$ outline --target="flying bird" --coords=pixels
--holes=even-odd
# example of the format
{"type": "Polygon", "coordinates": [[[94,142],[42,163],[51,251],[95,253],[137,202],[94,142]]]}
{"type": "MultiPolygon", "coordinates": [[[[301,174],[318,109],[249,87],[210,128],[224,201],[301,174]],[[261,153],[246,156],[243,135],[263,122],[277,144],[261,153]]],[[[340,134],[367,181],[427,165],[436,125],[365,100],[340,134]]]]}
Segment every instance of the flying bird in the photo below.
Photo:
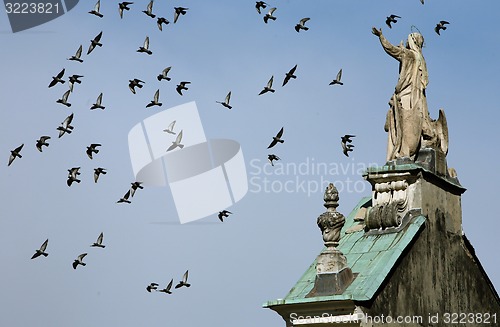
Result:
{"type": "Polygon", "coordinates": [[[160,291],[158,292],[163,292],[167,294],[172,294],[171,290],[173,283],[173,279],[171,279],[171,280],[168,285],[167,285],[165,289],[158,290],[160,291]]]}
{"type": "Polygon", "coordinates": [[[100,11],[100,0],[98,0],[96,4],[95,5],[94,9],[88,12],[88,13],[98,16],[100,18],[104,17],[103,16],[100,12],[99,9],[100,11]]]}
{"type": "Polygon", "coordinates": [[[11,153],[10,158],[9,156],[8,166],[10,166],[15,159],[18,158],[22,158],[22,154],[21,156],[20,152],[25,144],[22,144],[16,148],[15,149],[10,151],[11,153]]]}
{"type": "Polygon", "coordinates": [[[100,40],[102,36],[102,30],[92,41],[91,39],[91,43],[88,50],[87,55],[88,55],[93,51],[96,46],[102,47],[102,43],[100,43],[100,40]]]}
{"type": "Polygon", "coordinates": [[[119,6],[119,12],[120,18],[123,18],[123,11],[126,10],[130,10],[129,5],[133,4],[133,2],[122,2],[118,4],[119,6]]]}
{"type": "Polygon", "coordinates": [[[135,79],[129,80],[129,87],[130,91],[134,94],[136,94],[135,86],[136,87],[141,88],[144,86],[139,83],[145,83],[145,82],[139,79],[133,78],[135,79]]]}
{"type": "Polygon", "coordinates": [[[146,36],[143,46],[139,47],[140,48],[136,51],[142,53],[147,53],[148,55],[152,55],[152,51],[149,50],[149,38],[150,37],[146,36]]]}
{"type": "Polygon", "coordinates": [[[180,15],[185,15],[188,9],[189,8],[179,7],[175,7],[174,10],[175,10],[174,17],[174,23],[176,23],[180,15]]]}
{"type": "Polygon", "coordinates": [[[98,168],[94,168],[94,181],[96,184],[98,180],[100,175],[103,174],[103,175],[107,174],[106,169],[99,167],[98,168]]]}
{"type": "Polygon", "coordinates": [[[102,106],[102,101],[103,93],[100,93],[98,97],[97,98],[96,103],[95,103],[91,106],[90,110],[96,109],[100,109],[104,110],[105,108],[105,106],[102,106]]]}
{"type": "Polygon", "coordinates": [[[261,14],[261,8],[264,9],[266,8],[267,4],[263,1],[256,1],[256,3],[255,7],[258,13],[261,14]]]}
{"type": "Polygon", "coordinates": [[[77,75],[75,74],[69,77],[69,88],[71,92],[73,92],[74,84],[76,83],[81,84],[82,80],[81,82],[80,78],[85,76],[80,75],[77,75]]]}
{"type": "Polygon", "coordinates": [[[392,28],[391,23],[396,23],[397,21],[396,17],[397,18],[401,18],[402,17],[392,14],[390,16],[386,17],[386,22],[385,20],[386,24],[390,27],[388,28],[392,28]]]}
{"type": "Polygon", "coordinates": [[[76,55],[74,55],[67,59],[69,60],[76,61],[82,63],[83,61],[83,60],[79,58],[81,58],[82,50],[82,45],[80,45],[78,49],[75,54],[76,55]]]}
{"type": "Polygon", "coordinates": [[[62,78],[65,72],[65,71],[64,67],[57,75],[52,77],[52,81],[50,83],[48,87],[50,87],[49,88],[54,86],[58,83],[64,84],[65,82],[62,78]]]}
{"type": "Polygon", "coordinates": [[[68,107],[72,106],[70,105],[72,104],[68,102],[68,98],[70,94],[71,90],[69,89],[63,94],[61,98],[56,100],[56,103],[59,103],[64,105],[68,107]]]}
{"type": "Polygon", "coordinates": [[[70,169],[68,169],[68,174],[67,185],[70,187],[74,181],[75,182],[80,183],[81,181],[78,177],[81,173],[80,174],[79,169],[82,167],[74,167],[70,169]]]}
{"type": "Polygon", "coordinates": [[[440,35],[440,30],[445,30],[448,28],[444,25],[447,24],[449,24],[449,22],[442,20],[436,25],[435,29],[434,29],[437,34],[440,35]]]}
{"type": "Polygon", "coordinates": [[[264,88],[259,94],[260,95],[264,94],[268,92],[270,92],[274,93],[275,91],[276,90],[272,89],[273,80],[273,76],[272,76],[265,87],[264,88]]]}
{"type": "Polygon", "coordinates": [[[348,158],[349,157],[348,153],[353,151],[354,145],[349,144],[345,145],[343,143],[343,150],[344,156],[345,154],[348,158]]]}
{"type": "Polygon", "coordinates": [[[59,138],[63,136],[66,133],[70,134],[74,128],[71,124],[72,121],[74,116],[73,113],[66,117],[65,119],[57,129],[59,132],[59,138]]]}
{"type": "Polygon", "coordinates": [[[149,293],[150,292],[153,290],[157,290],[157,287],[160,285],[156,283],[149,283],[151,284],[147,286],[146,289],[149,293]]]}
{"type": "Polygon", "coordinates": [[[216,101],[216,103],[218,103],[225,107],[229,109],[232,109],[232,107],[229,103],[231,95],[231,91],[229,91],[229,92],[226,96],[224,101],[222,102],[216,101]]]}
{"type": "Polygon", "coordinates": [[[32,259],[34,259],[42,255],[45,257],[49,256],[47,255],[49,254],[45,252],[48,244],[48,240],[49,239],[45,240],[38,250],[36,250],[36,251],[31,258],[32,259]]]}
{"type": "Polygon", "coordinates": [[[273,154],[269,154],[268,157],[268,159],[272,166],[274,166],[273,160],[274,161],[280,160],[280,159],[277,155],[273,154]]]}
{"type": "Polygon", "coordinates": [[[118,200],[117,203],[126,203],[130,204],[131,202],[132,201],[128,200],[130,196],[131,192],[132,191],[128,190],[123,197],[118,200]]]}
{"type": "Polygon", "coordinates": [[[329,85],[334,85],[336,84],[343,85],[343,82],[341,82],[342,73],[342,69],[341,68],[337,74],[336,78],[331,82],[330,81],[329,85]]]}
{"type": "Polygon", "coordinates": [[[223,222],[223,219],[230,216],[228,215],[233,213],[232,212],[225,210],[218,212],[218,217],[221,222],[223,222]]]}
{"type": "Polygon", "coordinates": [[[102,244],[103,240],[103,233],[101,232],[96,241],[97,242],[95,242],[90,246],[93,247],[105,248],[105,245],[102,244]]]}
{"type": "Polygon", "coordinates": [[[180,143],[182,139],[182,135],[183,131],[181,130],[177,136],[176,139],[172,144],[167,150],[167,152],[172,150],[178,147],[182,149],[184,146],[184,145],[180,143]]]}
{"type": "Polygon", "coordinates": [[[42,146],[44,146],[48,147],[50,145],[46,141],[52,138],[49,136],[41,136],[36,142],[36,147],[41,153],[42,151],[42,146]]]}
{"type": "Polygon", "coordinates": [[[170,22],[166,19],[163,17],[158,17],[157,22],[157,27],[158,27],[161,32],[162,30],[162,24],[168,25],[170,22]]]}
{"type": "Polygon", "coordinates": [[[155,92],[153,100],[151,100],[149,104],[146,105],[146,109],[147,108],[157,105],[155,106],[162,106],[162,104],[163,103],[159,102],[159,90],[158,88],[156,92],[155,92]]]}
{"type": "Polygon", "coordinates": [[[148,16],[152,18],[154,18],[157,16],[152,13],[153,4],[153,0],[152,2],[151,0],[147,6],[147,9],[145,11],[141,11],[144,13],[148,16]]]}
{"type": "Polygon", "coordinates": [[[274,11],[278,8],[274,7],[272,8],[271,8],[267,14],[263,17],[264,22],[267,24],[269,19],[273,20],[273,21],[277,19],[275,18],[277,17],[273,16],[274,11]]]}
{"type": "Polygon", "coordinates": [[[301,30],[307,31],[309,28],[305,26],[305,23],[311,18],[302,18],[299,22],[299,23],[295,25],[295,29],[298,33],[301,30]]]}
{"type": "Polygon", "coordinates": [[[163,131],[168,133],[171,134],[176,134],[173,130],[174,127],[176,122],[175,120],[171,122],[167,128],[168,129],[164,129],[163,131]]]}
{"type": "Polygon", "coordinates": [[[296,79],[296,76],[294,75],[297,68],[297,65],[296,65],[288,72],[287,72],[283,82],[282,86],[286,85],[291,78],[296,79]]]}
{"type": "Polygon", "coordinates": [[[134,196],[137,189],[144,189],[144,188],[141,184],[144,182],[134,181],[136,182],[132,182],[131,185],[130,192],[131,190],[130,196],[132,197],[134,196]]]}
{"type": "Polygon", "coordinates": [[[176,89],[177,93],[181,95],[182,97],[183,93],[182,95],[182,90],[188,90],[188,86],[187,88],[186,85],[192,83],[188,81],[183,81],[179,83],[176,87],[176,89]]]}
{"type": "Polygon", "coordinates": [[[86,253],[82,253],[84,254],[80,254],[74,261],[72,265],[74,269],[76,269],[78,265],[86,266],[86,263],[83,262],[84,257],[88,254],[86,253]]]}
{"type": "Polygon", "coordinates": [[[90,146],[87,146],[87,148],[86,152],[87,156],[91,159],[93,159],[93,153],[97,154],[98,152],[99,154],[99,149],[96,148],[102,145],[100,144],[90,144],[90,146]]]}
{"type": "Polygon", "coordinates": [[[282,127],[279,132],[278,132],[276,136],[273,137],[273,140],[268,147],[268,149],[274,147],[278,142],[280,143],[284,143],[284,139],[283,141],[281,138],[283,134],[284,128],[282,127]]]}
{"type": "Polygon", "coordinates": [[[185,286],[185,287],[189,287],[192,285],[188,283],[187,284],[188,274],[188,269],[184,274],[182,280],[180,281],[179,282],[175,287],[175,288],[179,288],[185,286]]]}
{"type": "Polygon", "coordinates": [[[350,139],[356,136],[347,134],[341,137],[341,142],[344,155],[346,155],[348,158],[348,152],[352,152],[353,150],[354,145],[348,144],[346,143],[352,143],[352,139],[350,139]]]}
{"type": "Polygon", "coordinates": [[[157,76],[158,81],[160,81],[164,79],[168,81],[172,80],[171,79],[171,78],[167,76],[167,75],[171,69],[171,66],[170,66],[166,68],[157,76]]]}

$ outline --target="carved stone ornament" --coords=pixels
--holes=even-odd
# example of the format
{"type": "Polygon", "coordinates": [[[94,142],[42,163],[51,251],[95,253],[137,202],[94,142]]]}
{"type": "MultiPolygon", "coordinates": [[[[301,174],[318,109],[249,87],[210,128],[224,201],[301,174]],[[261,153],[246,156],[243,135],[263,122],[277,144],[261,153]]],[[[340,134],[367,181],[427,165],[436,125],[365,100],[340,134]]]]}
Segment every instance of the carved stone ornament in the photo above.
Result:
{"type": "Polygon", "coordinates": [[[317,224],[321,231],[325,245],[330,244],[334,246],[337,246],[341,236],[340,232],[345,223],[345,217],[340,213],[336,211],[338,204],[339,197],[338,192],[333,183],[330,183],[325,191],[324,198],[325,203],[324,205],[327,209],[327,211],[320,215],[317,220],[317,224]]]}

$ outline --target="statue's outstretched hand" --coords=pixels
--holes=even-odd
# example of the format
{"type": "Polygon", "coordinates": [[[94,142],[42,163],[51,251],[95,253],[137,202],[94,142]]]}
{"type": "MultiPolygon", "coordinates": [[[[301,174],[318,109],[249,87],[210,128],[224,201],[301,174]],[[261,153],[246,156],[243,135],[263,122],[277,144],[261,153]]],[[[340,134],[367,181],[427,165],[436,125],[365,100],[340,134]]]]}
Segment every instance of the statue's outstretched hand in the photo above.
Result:
{"type": "Polygon", "coordinates": [[[372,27],[372,33],[377,36],[380,37],[381,34],[382,36],[382,30],[381,28],[379,29],[374,28],[376,27],[372,27]]]}

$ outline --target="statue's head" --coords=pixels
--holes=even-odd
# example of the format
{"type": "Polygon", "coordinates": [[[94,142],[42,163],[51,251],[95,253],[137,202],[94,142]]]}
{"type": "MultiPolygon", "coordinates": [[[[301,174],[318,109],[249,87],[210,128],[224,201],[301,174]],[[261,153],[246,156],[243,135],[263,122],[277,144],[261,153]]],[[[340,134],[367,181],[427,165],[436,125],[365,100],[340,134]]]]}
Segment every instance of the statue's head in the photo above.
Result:
{"type": "Polygon", "coordinates": [[[411,33],[408,37],[407,45],[407,48],[414,50],[418,50],[417,51],[422,49],[424,43],[424,39],[422,35],[420,33],[414,32],[415,33],[411,33]]]}

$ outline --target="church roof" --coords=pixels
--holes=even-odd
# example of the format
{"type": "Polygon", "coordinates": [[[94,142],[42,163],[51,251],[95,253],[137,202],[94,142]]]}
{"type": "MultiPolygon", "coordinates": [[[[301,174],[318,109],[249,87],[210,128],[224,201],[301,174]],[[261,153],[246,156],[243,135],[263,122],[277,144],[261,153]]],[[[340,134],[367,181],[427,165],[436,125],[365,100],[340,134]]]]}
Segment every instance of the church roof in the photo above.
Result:
{"type": "Polygon", "coordinates": [[[263,307],[281,306],[282,305],[340,300],[366,301],[372,299],[375,294],[405,251],[424,227],[426,217],[419,215],[410,216],[407,224],[399,232],[387,233],[365,233],[363,229],[355,228],[361,223],[355,220],[359,211],[371,205],[371,197],[366,197],[361,200],[346,219],[346,223],[342,230],[342,235],[338,248],[347,257],[347,263],[356,277],[342,294],[327,296],[305,297],[313,289],[316,275],[316,261],[314,261],[295,285],[283,299],[268,301],[263,307]],[[345,230],[355,230],[359,230],[345,234],[345,230]]]}

